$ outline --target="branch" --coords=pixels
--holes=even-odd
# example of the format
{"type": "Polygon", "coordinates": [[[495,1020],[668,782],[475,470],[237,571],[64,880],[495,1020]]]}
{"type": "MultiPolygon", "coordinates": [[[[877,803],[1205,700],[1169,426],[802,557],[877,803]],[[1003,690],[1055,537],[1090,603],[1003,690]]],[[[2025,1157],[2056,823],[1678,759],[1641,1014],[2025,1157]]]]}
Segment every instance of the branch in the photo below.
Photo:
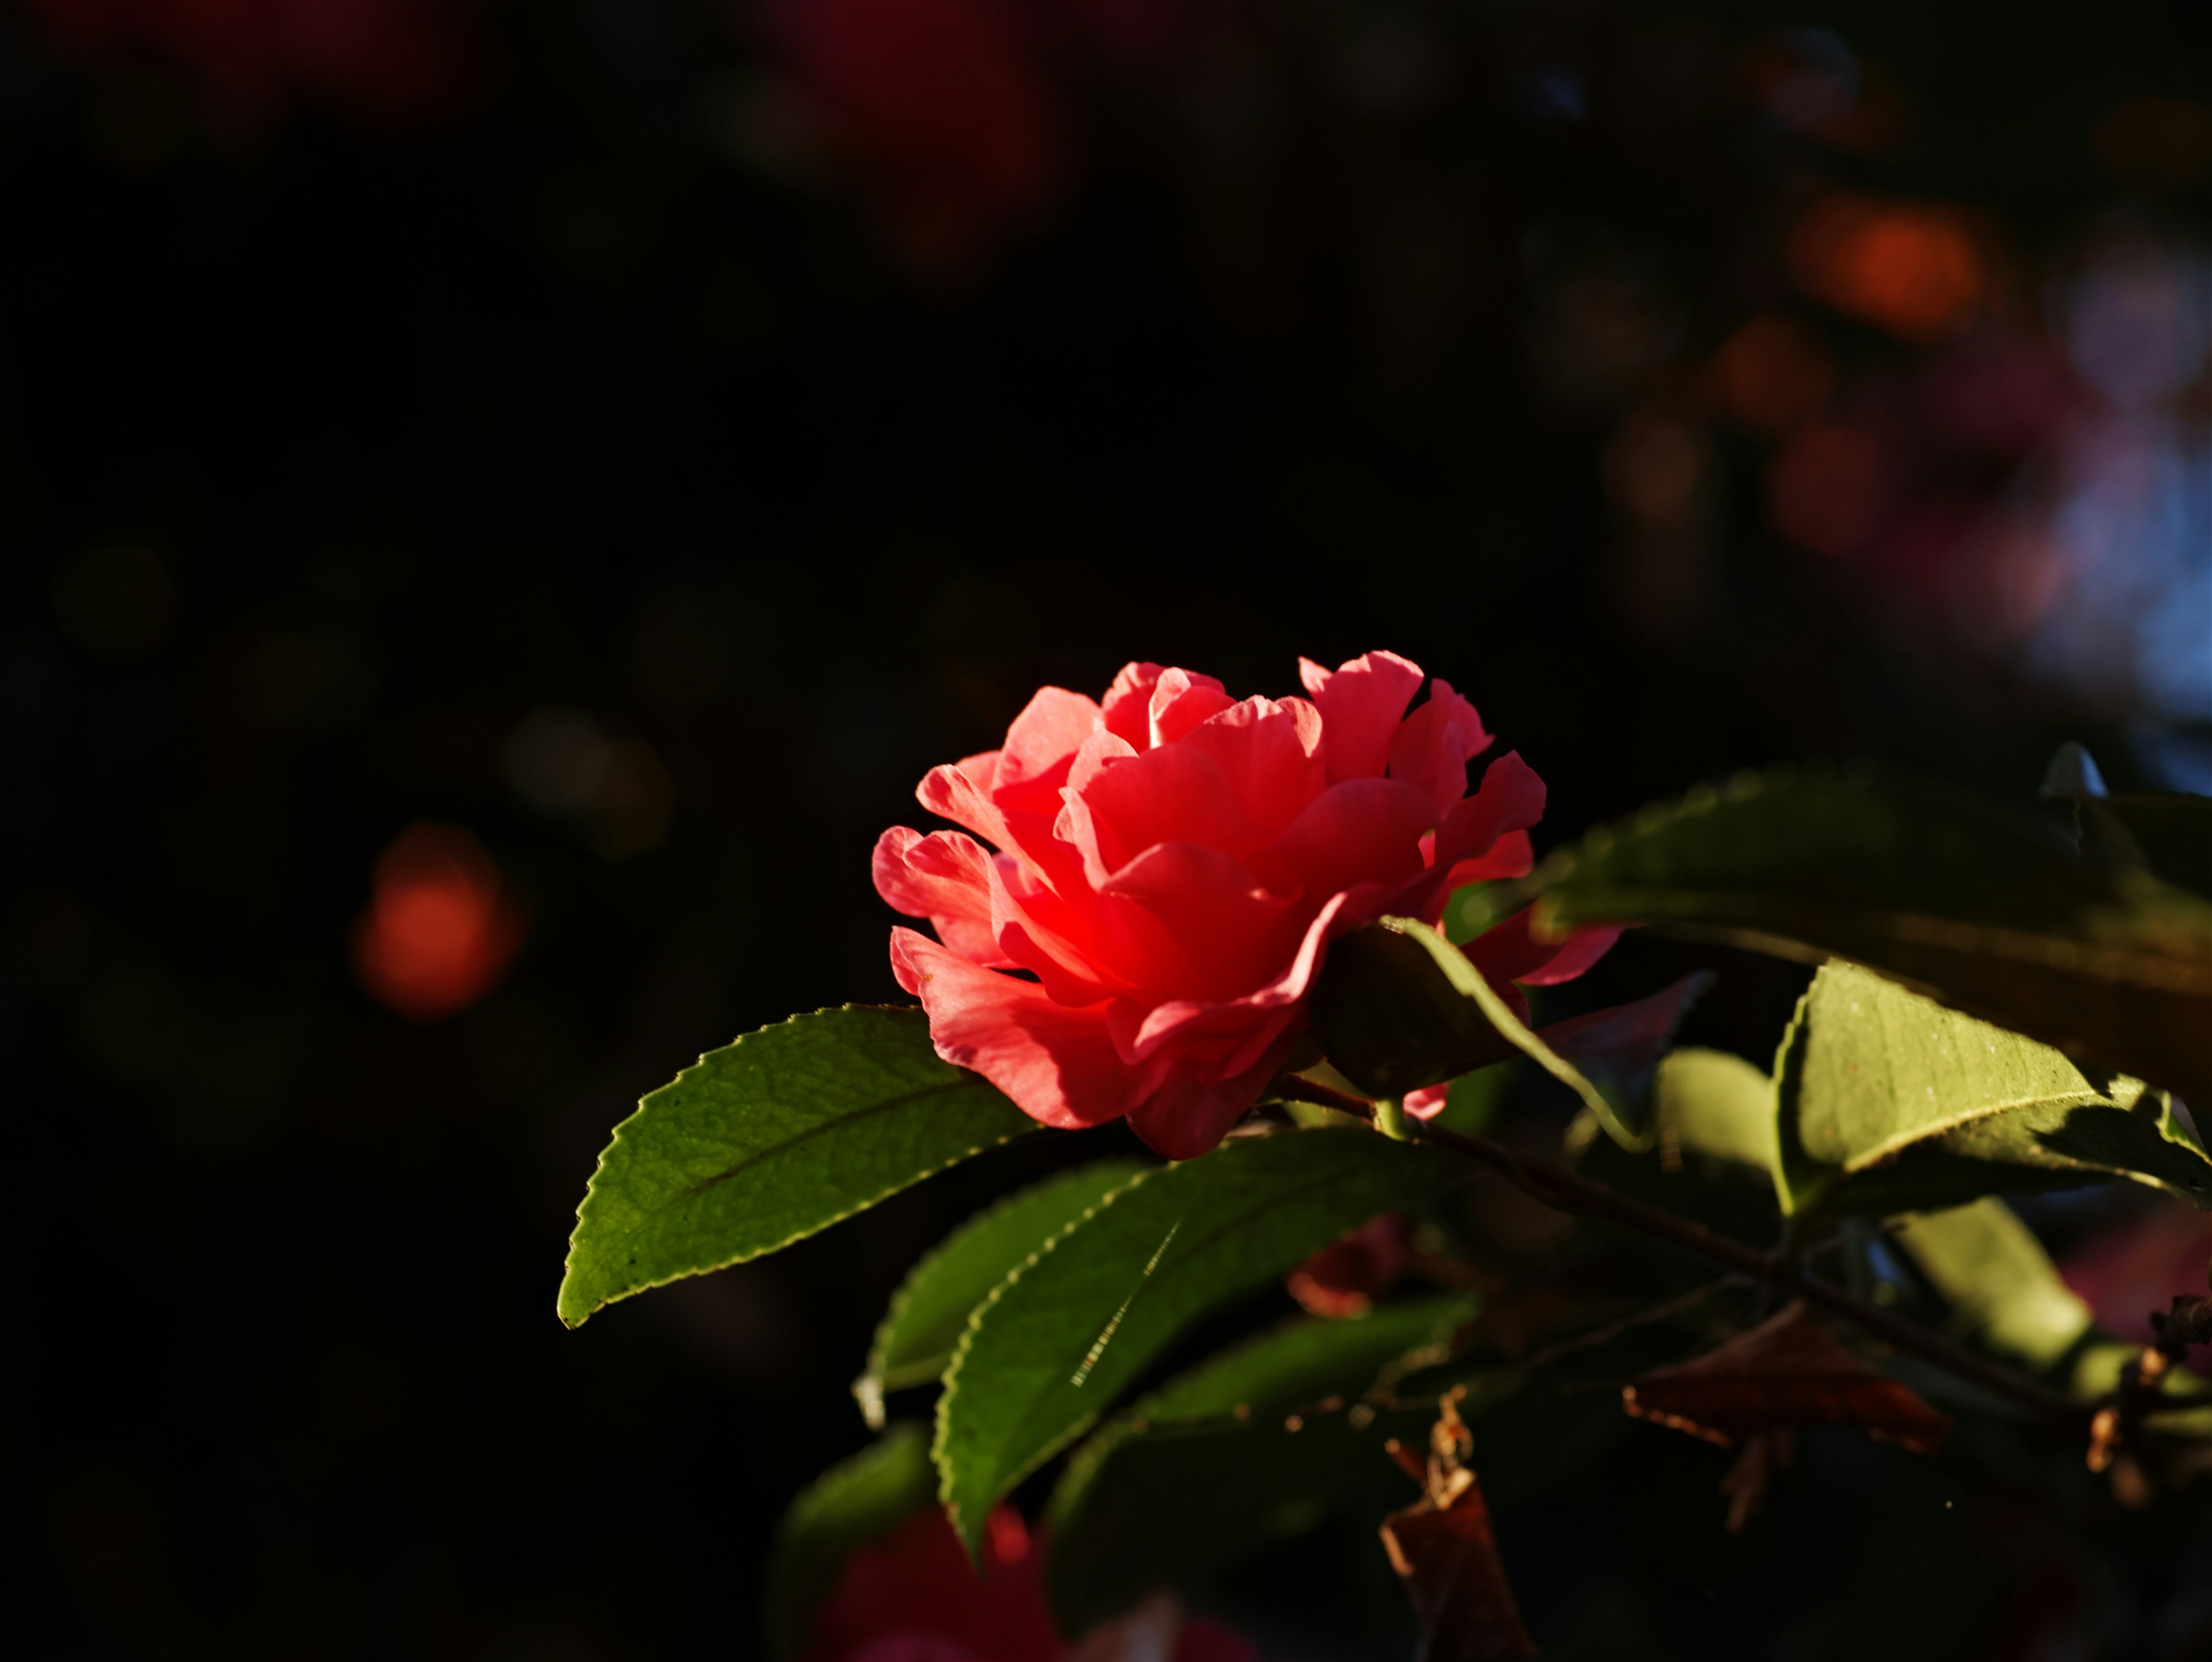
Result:
{"type": "MultiPolygon", "coordinates": [[[[1717,1233],[1704,1226],[1627,1197],[1552,1162],[1520,1155],[1489,1138],[1467,1135],[1431,1123],[1408,1120],[1405,1128],[1410,1139],[1459,1154],[1496,1170],[1522,1192],[1558,1211],[1614,1222],[1802,1299],[1893,1346],[1972,1382],[2070,1432],[2086,1425],[2090,1409],[2027,1375],[1984,1356],[1806,1273],[1800,1266],[1717,1233]]],[[[1279,1081],[1294,1098],[1372,1119],[1375,1105],[1368,1100],[1291,1075],[1279,1081]]]]}

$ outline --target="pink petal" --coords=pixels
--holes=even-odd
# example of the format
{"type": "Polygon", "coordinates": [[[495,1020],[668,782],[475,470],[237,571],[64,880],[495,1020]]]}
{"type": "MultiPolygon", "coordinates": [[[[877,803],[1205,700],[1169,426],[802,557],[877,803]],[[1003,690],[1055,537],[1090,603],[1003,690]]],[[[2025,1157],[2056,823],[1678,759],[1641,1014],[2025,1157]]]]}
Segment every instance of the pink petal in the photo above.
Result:
{"type": "Polygon", "coordinates": [[[1099,725],[1101,710],[1089,697],[1059,688],[1042,688],[1012,724],[997,763],[991,795],[1001,808],[1053,813],[1058,808],[1058,792],[1081,745],[1099,725]]]}
{"type": "Polygon", "coordinates": [[[1074,1129],[1103,1123],[1126,1114],[1145,1093],[1146,1076],[1121,1062],[1107,1031],[1105,1004],[1075,1009],[1054,1001],[1041,986],[974,965],[908,928],[895,928],[891,934],[891,964],[902,986],[920,998],[929,1017],[932,1042],[945,1061],[982,1074],[1033,1118],[1054,1128],[1074,1129]]]}
{"type": "Polygon", "coordinates": [[[1286,892],[1297,887],[1318,898],[1364,883],[1406,884],[1423,872],[1421,838],[1437,823],[1437,809],[1427,794],[1409,784],[1381,778],[1360,778],[1334,784],[1310,802],[1275,843],[1245,862],[1269,886],[1286,892]]]}
{"type": "Polygon", "coordinates": [[[1301,682],[1310,696],[1317,699],[1332,676],[1331,673],[1312,660],[1301,656],[1298,661],[1301,682]]]}
{"type": "Polygon", "coordinates": [[[1556,985],[1581,976],[1609,950],[1622,931],[1618,926],[1595,926],[1577,930],[1565,941],[1551,942],[1537,940],[1533,934],[1534,908],[1524,908],[1462,947],[1463,953],[1494,984],[1512,982],[1537,986],[1556,985]]]}
{"type": "Polygon", "coordinates": [[[1260,841],[1278,837],[1327,785],[1326,765],[1321,753],[1322,726],[1318,710],[1306,700],[1292,698],[1277,702],[1255,697],[1227,708],[1190,731],[1182,742],[1210,756],[1222,770],[1260,841]]]}
{"type": "Polygon", "coordinates": [[[1296,1034],[1285,1032],[1246,1072],[1217,1081],[1206,1080],[1188,1070],[1175,1070],[1128,1115],[1132,1129],[1155,1152],[1170,1160],[1192,1159],[1213,1148],[1258,1099],[1296,1043],[1296,1034]]]}
{"type": "Polygon", "coordinates": [[[1133,901],[1152,915],[1182,951],[1194,977],[1178,985],[1152,982],[1146,989],[1156,995],[1229,999],[1248,993],[1271,979],[1297,950],[1307,919],[1297,898],[1269,893],[1233,856],[1189,842],[1155,843],[1111,875],[1100,892],[1133,901]]]}
{"type": "Polygon", "coordinates": [[[957,832],[938,832],[925,836],[906,827],[892,827],[881,836],[872,855],[872,875],[880,896],[895,909],[908,915],[929,918],[945,945],[963,957],[983,965],[1004,964],[992,927],[991,866],[988,853],[970,837],[957,832]]]}
{"type": "Polygon", "coordinates": [[[1383,776],[1389,761],[1391,741],[1401,719],[1425,677],[1419,667],[1394,654],[1376,651],[1346,663],[1316,689],[1309,677],[1308,685],[1323,719],[1328,777],[1332,782],[1383,776]]]}
{"type": "Polygon", "coordinates": [[[963,826],[994,844],[1005,849],[1011,841],[1002,813],[966,770],[967,764],[957,765],[939,765],[926,776],[915,790],[918,801],[931,813],[963,826]]]}
{"type": "Polygon", "coordinates": [[[1418,1088],[1405,1094],[1400,1104],[1404,1112],[1423,1121],[1432,1119],[1443,1110],[1449,1102],[1449,1081],[1441,1084],[1418,1088]]]}
{"type": "Polygon", "coordinates": [[[1501,836],[1486,855],[1456,862],[1450,869],[1445,886],[1446,891],[1455,890],[1473,882],[1516,879],[1526,875],[1534,868],[1533,849],[1526,831],[1514,831],[1501,836]]]}
{"type": "Polygon", "coordinates": [[[1233,704],[1220,682],[1212,678],[1173,667],[1163,673],[1154,689],[1148,709],[1148,728],[1152,746],[1155,748],[1178,741],[1195,726],[1233,704]]]}
{"type": "Polygon", "coordinates": [[[1620,926],[1592,926],[1576,930],[1540,969],[1517,977],[1524,985],[1551,986],[1573,980],[1585,973],[1609,952],[1623,931],[1620,926]]]}
{"type": "Polygon", "coordinates": [[[1085,868],[1093,887],[1101,887],[1111,874],[1152,846],[1166,842],[1189,842],[1240,855],[1255,843],[1252,828],[1221,768],[1202,751],[1187,746],[1171,745],[1101,766],[1087,782],[1079,786],[1071,774],[1070,807],[1079,800],[1088,813],[1088,828],[1069,815],[1070,841],[1088,842],[1085,868]]]}
{"type": "MultiPolygon", "coordinates": [[[[1488,765],[1477,794],[1457,804],[1447,816],[1427,854],[1431,868],[1428,875],[1408,888],[1401,904],[1406,912],[1430,921],[1438,916],[1450,889],[1470,879],[1455,875],[1498,847],[1502,840],[1540,821],[1547,792],[1541,781],[1516,752],[1508,752],[1488,765]]],[[[1506,856],[1516,858],[1526,838],[1506,856]]]]}
{"type": "Polygon", "coordinates": [[[1439,678],[1431,684],[1429,698],[1399,726],[1389,742],[1389,775],[1431,793],[1441,813],[1448,813],[1467,793],[1467,763],[1492,743],[1473,705],[1439,678]]]}
{"type": "Polygon", "coordinates": [[[1102,719],[1106,728],[1127,742],[1137,752],[1150,747],[1150,710],[1152,691],[1164,672],[1163,666],[1148,662],[1133,662],[1125,666],[1117,674],[1102,704],[1102,719]]]}

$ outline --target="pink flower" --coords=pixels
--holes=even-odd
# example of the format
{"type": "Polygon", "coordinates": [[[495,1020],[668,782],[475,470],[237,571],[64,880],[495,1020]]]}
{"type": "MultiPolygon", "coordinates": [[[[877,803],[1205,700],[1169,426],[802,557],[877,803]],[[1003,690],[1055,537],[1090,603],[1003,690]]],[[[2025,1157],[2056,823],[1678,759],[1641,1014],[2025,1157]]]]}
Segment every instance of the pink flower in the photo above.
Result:
{"type": "MultiPolygon", "coordinates": [[[[976,834],[888,830],[874,851],[874,880],[890,905],[933,923],[939,941],[896,927],[890,952],[900,984],[923,1001],[939,1055],[983,1074],[1040,1123],[1072,1129],[1123,1117],[1162,1155],[1184,1159],[1211,1148],[1257,1098],[1301,1038],[1308,997],[1332,939],[1389,913],[1436,920],[1451,889],[1472,880],[1525,874],[1545,787],[1516,753],[1497,758],[1470,795],[1467,764],[1492,742],[1472,705],[1440,679],[1408,714],[1424,672],[1398,655],[1372,652],[1331,673],[1302,660],[1308,698],[1233,700],[1213,678],[1144,663],[1125,667],[1101,703],[1056,687],[1040,691],[1011,727],[1003,748],[932,770],[917,791],[923,806],[976,834]]],[[[1561,978],[1562,955],[1585,968],[1591,944],[1536,942],[1517,918],[1479,941],[1469,955],[1500,981],[1561,978]]]]}

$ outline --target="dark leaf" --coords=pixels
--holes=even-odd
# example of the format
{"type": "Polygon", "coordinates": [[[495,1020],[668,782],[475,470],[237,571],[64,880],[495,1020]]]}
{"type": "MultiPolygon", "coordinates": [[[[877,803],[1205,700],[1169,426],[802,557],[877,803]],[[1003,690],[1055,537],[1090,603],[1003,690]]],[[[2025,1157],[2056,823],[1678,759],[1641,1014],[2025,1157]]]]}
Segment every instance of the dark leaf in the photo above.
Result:
{"type": "Polygon", "coordinates": [[[1798,1301],[1760,1325],[1696,1359],[1651,1370],[1623,1388],[1623,1405],[1631,1415],[1672,1427],[1727,1447],[1759,1434],[1816,1425],[1851,1426],[1922,1452],[1934,1452],[1946,1438],[1951,1422],[1908,1388],[1836,1341],[1798,1301]]]}
{"type": "Polygon", "coordinates": [[[1404,1371],[1439,1362],[1444,1341],[1471,1318],[1476,1307],[1472,1300],[1444,1297],[1386,1306],[1352,1319],[1297,1319],[1215,1357],[1139,1402],[1076,1452],[1054,1491],[1046,1531],[1054,1544],[1048,1575],[1055,1608],[1072,1629],[1112,1613],[1153,1586],[1188,1585],[1283,1537],[1305,1532],[1338,1508],[1365,1502],[1380,1513],[1395,1496],[1379,1454],[1389,1436],[1419,1436],[1432,1414],[1427,1408],[1393,1409],[1384,1386],[1404,1371]]]}
{"type": "Polygon", "coordinates": [[[805,1646],[817,1611],[835,1588],[849,1555],[932,1504],[933,1483],[926,1436],[919,1425],[902,1422],[855,1456],[828,1472],[800,1494],[784,1517],[769,1561],[763,1606],[770,1655],[784,1662],[799,1656],[805,1646]]]}
{"type": "Polygon", "coordinates": [[[1085,1432],[1185,1325],[1228,1300],[1276,1280],[1347,1229],[1382,1212],[1436,1196],[1468,1180],[1464,1164],[1358,1127],[1297,1131],[1231,1141],[1200,1159],[1138,1175],[1007,1276],[970,1320],[945,1380],[935,1449],[945,1499],[964,1537],[973,1543],[992,1504],[1024,1476],[1085,1432]]]}
{"type": "MultiPolygon", "coordinates": [[[[1647,924],[1816,962],[1838,955],[1917,987],[1950,1006],[2212,1103],[2212,907],[2180,886],[2074,853],[2061,833],[2029,813],[1925,782],[1859,768],[1780,770],[1698,790],[1553,855],[1528,879],[1486,899],[1501,914],[1535,897],[1543,922],[1558,928],[1603,922],[1647,924]]],[[[2150,823],[2166,809],[2144,812],[2137,834],[2183,885],[2201,881],[2201,867],[2185,863],[2195,832],[2150,823]]]]}

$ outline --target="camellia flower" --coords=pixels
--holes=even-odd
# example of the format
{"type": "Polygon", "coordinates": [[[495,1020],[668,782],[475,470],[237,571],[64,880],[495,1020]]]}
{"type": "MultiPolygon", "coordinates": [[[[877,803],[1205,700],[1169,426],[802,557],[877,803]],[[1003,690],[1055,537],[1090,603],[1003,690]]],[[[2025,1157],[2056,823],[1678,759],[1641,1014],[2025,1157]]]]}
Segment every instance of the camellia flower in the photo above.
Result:
{"type": "MultiPolygon", "coordinates": [[[[1332,939],[1389,913],[1436,921],[1451,890],[1473,880],[1525,875],[1545,787],[1516,753],[1493,760],[1469,794],[1467,764],[1492,743],[1474,706],[1439,679],[1417,707],[1424,672],[1401,656],[1373,652],[1330,672],[1302,660],[1307,698],[1233,700],[1213,678],[1145,663],[1125,667],[1101,703],[1055,687],[1041,690],[1015,721],[1002,748],[933,770],[917,791],[923,807],[976,834],[888,830],[874,850],[875,883],[890,905],[933,923],[939,940],[895,927],[890,951],[899,983],[923,1001],[939,1055],[984,1075],[1040,1123],[1074,1129],[1125,1117],[1152,1148],[1177,1160],[1208,1150],[1255,1100],[1300,1041],[1308,997],[1332,939]]],[[[1559,945],[1534,938],[1524,913],[1498,926],[1467,949],[1494,983],[1544,984],[1577,976],[1612,943],[1613,931],[1588,931],[1559,945]]]]}

